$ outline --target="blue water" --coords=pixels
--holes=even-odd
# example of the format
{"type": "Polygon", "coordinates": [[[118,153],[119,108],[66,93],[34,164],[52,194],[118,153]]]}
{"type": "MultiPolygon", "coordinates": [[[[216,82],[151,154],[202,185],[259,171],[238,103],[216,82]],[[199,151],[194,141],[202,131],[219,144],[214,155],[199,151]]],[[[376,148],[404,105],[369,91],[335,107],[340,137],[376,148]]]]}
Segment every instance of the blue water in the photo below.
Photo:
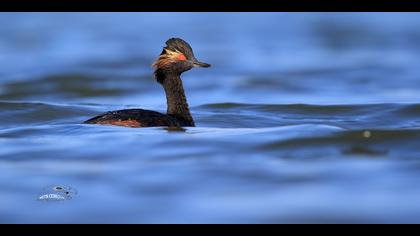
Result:
{"type": "Polygon", "coordinates": [[[420,14],[412,13],[0,13],[0,189],[0,223],[420,223],[420,101],[420,28],[420,14]],[[153,79],[151,64],[161,52],[166,40],[173,36],[183,38],[191,44],[198,59],[213,65],[208,69],[195,69],[183,74],[183,82],[197,127],[176,130],[163,127],[135,129],[80,124],[85,120],[106,111],[127,108],[142,108],[165,112],[166,102],[163,90],[153,79]],[[69,186],[78,193],[63,201],[37,201],[48,186],[69,186]]]}

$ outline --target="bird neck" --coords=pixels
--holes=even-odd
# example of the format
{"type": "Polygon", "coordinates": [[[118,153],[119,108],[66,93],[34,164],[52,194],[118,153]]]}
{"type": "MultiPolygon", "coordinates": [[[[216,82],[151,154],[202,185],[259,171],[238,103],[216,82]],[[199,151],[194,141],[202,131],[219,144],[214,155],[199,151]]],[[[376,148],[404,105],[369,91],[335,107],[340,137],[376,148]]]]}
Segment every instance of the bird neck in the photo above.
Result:
{"type": "Polygon", "coordinates": [[[167,114],[172,116],[179,120],[183,126],[195,126],[193,119],[190,112],[186,97],[183,86],[182,81],[179,74],[167,73],[163,73],[155,72],[156,77],[159,83],[161,83],[164,88],[166,94],[167,102],[167,114]]]}

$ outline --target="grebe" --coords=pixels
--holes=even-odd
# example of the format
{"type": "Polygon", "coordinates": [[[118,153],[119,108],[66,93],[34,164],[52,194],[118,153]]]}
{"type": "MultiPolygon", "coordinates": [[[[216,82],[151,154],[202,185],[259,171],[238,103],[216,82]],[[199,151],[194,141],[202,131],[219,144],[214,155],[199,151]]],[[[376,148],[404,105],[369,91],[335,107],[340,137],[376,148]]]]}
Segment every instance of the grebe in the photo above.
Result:
{"type": "Polygon", "coordinates": [[[95,117],[84,122],[86,124],[115,125],[136,128],[143,127],[166,126],[171,127],[196,126],[190,112],[180,75],[184,72],[196,67],[210,67],[210,64],[199,62],[194,55],[191,46],[186,42],[179,38],[172,38],[166,41],[166,45],[157,60],[153,64],[154,70],[154,75],[158,83],[162,85],[166,93],[167,105],[167,114],[163,114],[158,112],[141,109],[131,109],[108,112],[99,116],[95,117]]]}

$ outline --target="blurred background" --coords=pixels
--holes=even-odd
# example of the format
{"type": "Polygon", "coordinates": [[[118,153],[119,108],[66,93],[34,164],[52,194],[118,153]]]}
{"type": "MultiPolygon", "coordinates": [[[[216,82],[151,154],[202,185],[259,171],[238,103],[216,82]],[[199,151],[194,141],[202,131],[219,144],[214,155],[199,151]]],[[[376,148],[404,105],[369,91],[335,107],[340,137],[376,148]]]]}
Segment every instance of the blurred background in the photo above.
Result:
{"type": "Polygon", "coordinates": [[[368,223],[419,222],[420,210],[419,158],[420,124],[420,66],[420,14],[414,13],[0,13],[0,216],[0,222],[9,223],[190,223],[325,223],[358,222],[368,223]],[[184,85],[197,127],[176,131],[160,128],[133,129],[80,124],[85,120],[106,111],[136,107],[166,112],[166,101],[163,89],[153,78],[151,65],[161,52],[166,40],[172,37],[180,37],[190,43],[197,59],[212,64],[211,69],[195,69],[183,74],[184,85]],[[77,197],[63,202],[44,202],[35,200],[45,187],[55,184],[68,185],[78,190],[77,197]]]}

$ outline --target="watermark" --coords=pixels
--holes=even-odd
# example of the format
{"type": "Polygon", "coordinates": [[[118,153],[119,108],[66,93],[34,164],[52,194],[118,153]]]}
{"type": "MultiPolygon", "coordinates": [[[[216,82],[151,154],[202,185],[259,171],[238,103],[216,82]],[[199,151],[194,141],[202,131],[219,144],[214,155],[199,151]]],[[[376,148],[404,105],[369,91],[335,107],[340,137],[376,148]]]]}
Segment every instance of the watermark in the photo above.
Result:
{"type": "Polygon", "coordinates": [[[41,201],[64,201],[73,199],[73,197],[77,195],[78,191],[74,188],[69,186],[61,185],[50,185],[52,186],[45,187],[41,193],[39,195],[38,200],[41,201]]]}

